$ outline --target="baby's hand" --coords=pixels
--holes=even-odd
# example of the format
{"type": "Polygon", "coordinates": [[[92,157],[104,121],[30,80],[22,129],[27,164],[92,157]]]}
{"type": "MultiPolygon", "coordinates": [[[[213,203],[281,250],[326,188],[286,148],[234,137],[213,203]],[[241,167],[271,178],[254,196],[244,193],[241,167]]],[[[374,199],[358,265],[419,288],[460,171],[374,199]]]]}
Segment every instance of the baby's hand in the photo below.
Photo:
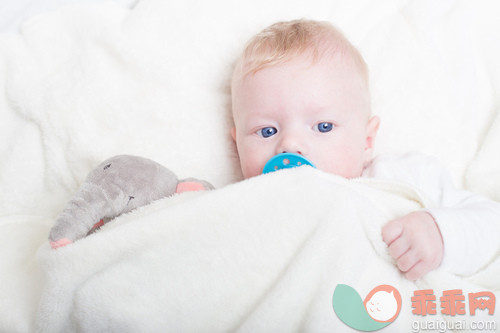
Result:
{"type": "Polygon", "coordinates": [[[398,268],[404,273],[406,278],[410,280],[416,280],[440,265],[443,257],[444,247],[440,231],[432,216],[428,213],[423,211],[417,211],[409,214],[401,218],[390,221],[382,228],[382,236],[384,241],[388,246],[390,255],[396,260],[398,268]]]}

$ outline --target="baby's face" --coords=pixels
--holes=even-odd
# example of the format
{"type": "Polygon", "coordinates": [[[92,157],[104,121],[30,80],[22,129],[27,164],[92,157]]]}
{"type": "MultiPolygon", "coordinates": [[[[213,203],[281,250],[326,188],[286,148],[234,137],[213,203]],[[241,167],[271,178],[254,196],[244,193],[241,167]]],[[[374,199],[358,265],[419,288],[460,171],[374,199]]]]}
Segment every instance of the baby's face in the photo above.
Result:
{"type": "Polygon", "coordinates": [[[243,176],[247,178],[261,174],[265,163],[274,155],[285,152],[302,154],[321,170],[349,178],[360,177],[365,164],[370,158],[379,121],[377,117],[369,118],[369,94],[363,77],[349,65],[342,63],[332,64],[332,62],[322,61],[312,64],[309,57],[301,56],[283,64],[262,69],[255,74],[233,82],[232,101],[235,126],[232,133],[237,145],[243,176]]]}

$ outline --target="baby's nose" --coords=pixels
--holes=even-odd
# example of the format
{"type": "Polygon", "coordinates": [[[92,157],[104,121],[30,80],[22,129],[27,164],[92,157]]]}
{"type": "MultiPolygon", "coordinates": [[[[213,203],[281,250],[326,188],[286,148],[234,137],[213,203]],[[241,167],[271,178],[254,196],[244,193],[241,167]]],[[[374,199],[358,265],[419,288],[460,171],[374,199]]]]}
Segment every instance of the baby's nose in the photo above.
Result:
{"type": "Polygon", "coordinates": [[[303,155],[303,154],[300,150],[288,149],[290,150],[284,149],[280,151],[277,152],[280,153],[293,153],[301,155],[303,155]]]}
{"type": "Polygon", "coordinates": [[[276,152],[276,154],[285,153],[293,153],[303,155],[307,154],[306,153],[306,145],[300,137],[292,134],[284,137],[283,138],[280,143],[276,152]]]}

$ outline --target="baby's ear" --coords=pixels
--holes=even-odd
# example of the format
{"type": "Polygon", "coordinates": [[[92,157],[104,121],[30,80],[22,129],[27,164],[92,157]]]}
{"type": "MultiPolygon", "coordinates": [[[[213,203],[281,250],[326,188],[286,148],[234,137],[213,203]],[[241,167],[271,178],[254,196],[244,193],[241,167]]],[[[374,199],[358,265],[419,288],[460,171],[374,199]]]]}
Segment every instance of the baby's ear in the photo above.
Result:
{"type": "Polygon", "coordinates": [[[366,138],[365,150],[366,156],[366,160],[370,159],[374,148],[374,143],[380,124],[380,118],[377,116],[372,116],[368,121],[367,125],[366,138]]]}
{"type": "Polygon", "coordinates": [[[234,127],[232,127],[231,131],[231,135],[234,141],[236,141],[236,128],[234,127]]]}

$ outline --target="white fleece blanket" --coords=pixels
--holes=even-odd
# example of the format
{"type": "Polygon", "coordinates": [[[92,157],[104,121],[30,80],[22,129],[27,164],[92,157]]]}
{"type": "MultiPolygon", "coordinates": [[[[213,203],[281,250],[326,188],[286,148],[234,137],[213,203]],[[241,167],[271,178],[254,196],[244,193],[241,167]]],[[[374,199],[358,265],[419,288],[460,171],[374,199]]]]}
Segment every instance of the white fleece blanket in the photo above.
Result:
{"type": "Polygon", "coordinates": [[[499,290],[500,273],[497,262],[473,277],[460,278],[436,271],[415,285],[403,279],[388,260],[378,232],[381,224],[392,216],[420,207],[401,186],[341,181],[307,169],[275,174],[242,182],[230,130],[228,79],[232,63],[248,38],[274,21],[301,18],[327,20],[338,26],[360,50],[369,64],[374,113],[383,119],[376,145],[376,153],[396,153],[418,150],[438,157],[450,170],[457,185],[500,200],[500,61],[500,4],[495,0],[470,1],[398,0],[255,0],[249,1],[141,0],[131,10],[108,2],[75,5],[35,17],[24,24],[19,34],[0,34],[0,332],[68,331],[164,331],[164,327],[197,331],[238,330],[267,331],[348,329],[339,322],[331,307],[332,292],[338,282],[353,286],[363,297],[379,283],[393,284],[404,296],[404,307],[398,319],[386,330],[407,331],[411,321],[424,319],[411,314],[410,294],[417,288],[449,289],[463,287],[465,291],[499,290]],[[95,235],[58,251],[49,251],[46,238],[53,222],[91,169],[106,158],[119,154],[133,154],[150,158],[172,169],[180,178],[193,177],[206,179],[219,189],[211,192],[179,195],[120,218],[95,235]]]}
{"type": "MultiPolygon", "coordinates": [[[[262,176],[217,190],[165,199],[118,219],[99,232],[55,252],[46,245],[37,253],[46,277],[46,287],[43,293],[37,318],[37,326],[41,332],[221,332],[230,331],[259,332],[331,332],[344,331],[348,328],[335,315],[332,305],[332,295],[337,284],[347,284],[355,288],[363,298],[377,285],[388,284],[396,287],[402,295],[404,308],[399,317],[387,330],[394,332],[408,331],[412,322],[422,319],[410,314],[411,297],[414,290],[429,288],[437,290],[455,288],[472,289],[470,284],[438,271],[416,285],[406,280],[394,266],[388,255],[380,233],[381,226],[389,220],[423,207],[422,199],[412,189],[396,184],[363,179],[350,181],[306,167],[262,176]]],[[[500,288],[499,279],[489,279],[496,289],[500,288]]]]}

